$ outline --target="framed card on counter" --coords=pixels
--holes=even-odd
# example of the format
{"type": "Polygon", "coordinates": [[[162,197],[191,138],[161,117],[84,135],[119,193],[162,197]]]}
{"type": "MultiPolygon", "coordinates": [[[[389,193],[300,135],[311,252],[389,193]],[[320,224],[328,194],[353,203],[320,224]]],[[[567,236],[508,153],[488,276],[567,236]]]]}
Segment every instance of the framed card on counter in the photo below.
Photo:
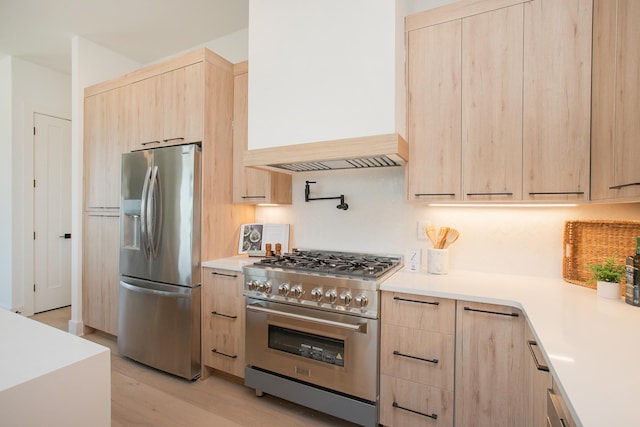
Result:
{"type": "Polygon", "coordinates": [[[281,253],[285,253],[289,251],[289,224],[265,224],[256,223],[252,224],[242,224],[240,230],[238,254],[250,254],[265,250],[265,245],[269,242],[275,251],[275,244],[281,244],[281,253]]]}

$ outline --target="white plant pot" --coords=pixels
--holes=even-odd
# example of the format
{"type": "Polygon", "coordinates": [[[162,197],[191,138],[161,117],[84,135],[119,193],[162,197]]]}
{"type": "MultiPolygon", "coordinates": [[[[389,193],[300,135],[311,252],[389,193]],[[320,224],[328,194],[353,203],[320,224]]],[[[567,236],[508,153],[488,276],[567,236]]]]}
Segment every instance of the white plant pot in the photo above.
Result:
{"type": "Polygon", "coordinates": [[[611,299],[621,299],[620,283],[613,283],[601,281],[597,281],[597,294],[599,297],[611,299]]]}

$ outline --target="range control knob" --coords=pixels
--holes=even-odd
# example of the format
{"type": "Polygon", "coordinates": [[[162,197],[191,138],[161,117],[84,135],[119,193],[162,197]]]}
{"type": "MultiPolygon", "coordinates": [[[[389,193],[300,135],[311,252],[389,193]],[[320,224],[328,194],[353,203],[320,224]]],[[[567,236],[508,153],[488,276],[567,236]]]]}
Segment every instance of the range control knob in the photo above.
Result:
{"type": "Polygon", "coordinates": [[[344,291],[346,292],[342,292],[340,296],[340,299],[344,302],[345,306],[349,306],[351,304],[352,300],[352,296],[350,292],[348,291],[344,291]]]}
{"type": "Polygon", "coordinates": [[[268,281],[264,282],[263,281],[262,288],[262,292],[267,293],[271,293],[272,289],[272,284],[268,281]]]}
{"type": "Polygon", "coordinates": [[[337,299],[337,293],[335,289],[330,289],[332,290],[328,290],[325,294],[325,297],[328,299],[331,304],[335,304],[335,303],[337,299]]]}
{"type": "Polygon", "coordinates": [[[260,283],[256,280],[253,280],[247,283],[247,285],[249,290],[258,290],[259,284],[260,283]]]}
{"type": "Polygon", "coordinates": [[[283,283],[278,286],[278,291],[279,295],[283,296],[287,296],[289,293],[290,287],[288,283],[283,283]]]}
{"type": "Polygon", "coordinates": [[[358,307],[363,308],[367,306],[368,302],[368,300],[366,296],[362,294],[360,294],[355,297],[355,299],[354,297],[355,303],[358,307]]]}
{"type": "Polygon", "coordinates": [[[301,298],[304,293],[304,290],[303,290],[301,285],[294,285],[291,290],[296,298],[301,298]]]}
{"type": "Polygon", "coordinates": [[[311,291],[311,295],[314,300],[318,302],[319,302],[322,300],[323,296],[323,292],[321,288],[313,288],[311,291]]]}

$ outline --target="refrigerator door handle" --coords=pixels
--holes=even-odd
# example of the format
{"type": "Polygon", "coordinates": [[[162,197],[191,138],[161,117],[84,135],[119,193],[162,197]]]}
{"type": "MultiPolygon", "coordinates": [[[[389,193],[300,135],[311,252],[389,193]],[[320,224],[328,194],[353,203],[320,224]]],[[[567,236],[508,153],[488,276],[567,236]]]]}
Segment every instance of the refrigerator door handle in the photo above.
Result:
{"type": "Polygon", "coordinates": [[[120,285],[124,288],[129,290],[133,292],[141,293],[158,296],[165,297],[180,298],[184,298],[185,294],[181,292],[164,291],[160,290],[137,286],[127,283],[120,281],[120,285]]]}
{"type": "Polygon", "coordinates": [[[148,204],[149,182],[152,171],[151,167],[148,167],[145,175],[141,198],[141,202],[140,217],[141,219],[140,224],[142,244],[144,250],[145,258],[149,260],[150,254],[149,246],[148,225],[148,215],[147,208],[148,204]]]}
{"type": "Polygon", "coordinates": [[[159,247],[162,228],[163,213],[161,192],[158,171],[159,171],[158,166],[154,166],[150,181],[149,195],[148,200],[148,209],[151,214],[150,216],[149,233],[150,240],[149,242],[150,252],[153,259],[157,257],[159,247]]]}

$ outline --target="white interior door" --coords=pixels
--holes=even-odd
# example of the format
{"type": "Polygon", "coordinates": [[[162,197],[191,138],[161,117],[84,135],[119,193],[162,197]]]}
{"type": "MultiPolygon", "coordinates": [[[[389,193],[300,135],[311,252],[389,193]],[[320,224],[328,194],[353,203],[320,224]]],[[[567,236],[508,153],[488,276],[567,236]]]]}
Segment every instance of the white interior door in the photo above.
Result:
{"type": "Polygon", "coordinates": [[[71,303],[71,279],[70,275],[71,265],[71,160],[71,121],[36,113],[34,117],[35,130],[34,139],[34,307],[35,313],[70,305],[71,303]]]}

